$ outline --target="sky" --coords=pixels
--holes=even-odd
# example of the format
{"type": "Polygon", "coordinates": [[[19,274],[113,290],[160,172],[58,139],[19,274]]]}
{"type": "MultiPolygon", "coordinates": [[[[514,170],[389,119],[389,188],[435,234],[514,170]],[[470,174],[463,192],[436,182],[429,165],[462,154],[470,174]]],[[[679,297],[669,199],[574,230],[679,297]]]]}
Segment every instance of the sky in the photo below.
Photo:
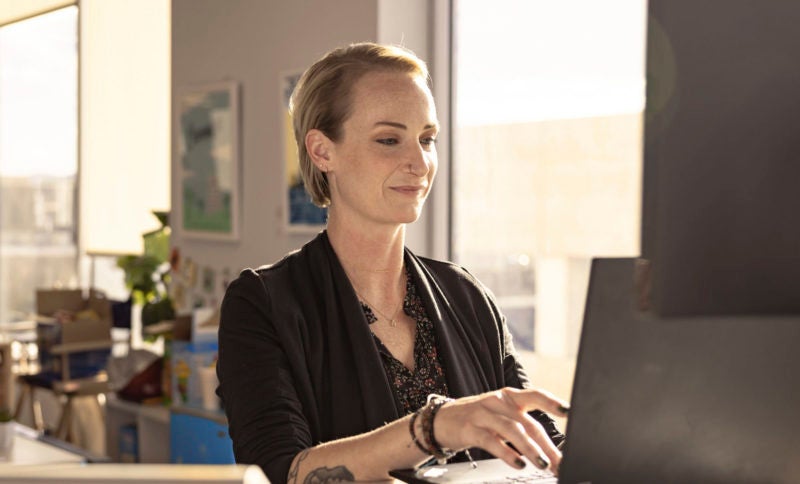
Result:
{"type": "Polygon", "coordinates": [[[644,71],[646,12],[646,0],[458,0],[455,5],[455,46],[456,92],[458,123],[464,125],[500,124],[640,112],[643,108],[645,97],[644,71]]]}

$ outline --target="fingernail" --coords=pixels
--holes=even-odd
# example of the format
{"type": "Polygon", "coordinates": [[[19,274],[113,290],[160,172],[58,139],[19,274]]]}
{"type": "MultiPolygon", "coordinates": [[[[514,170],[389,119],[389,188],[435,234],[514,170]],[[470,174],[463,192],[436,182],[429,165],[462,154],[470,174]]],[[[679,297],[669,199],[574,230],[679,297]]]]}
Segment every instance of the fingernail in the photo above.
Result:
{"type": "Polygon", "coordinates": [[[535,461],[537,466],[541,469],[543,469],[543,470],[548,468],[550,464],[549,461],[546,460],[540,456],[537,456],[535,461]]]}
{"type": "Polygon", "coordinates": [[[563,405],[559,405],[558,410],[563,414],[568,414],[571,408],[563,405]]]}
{"type": "Polygon", "coordinates": [[[522,469],[526,467],[526,462],[519,458],[516,458],[515,461],[515,465],[520,469],[522,469]]]}

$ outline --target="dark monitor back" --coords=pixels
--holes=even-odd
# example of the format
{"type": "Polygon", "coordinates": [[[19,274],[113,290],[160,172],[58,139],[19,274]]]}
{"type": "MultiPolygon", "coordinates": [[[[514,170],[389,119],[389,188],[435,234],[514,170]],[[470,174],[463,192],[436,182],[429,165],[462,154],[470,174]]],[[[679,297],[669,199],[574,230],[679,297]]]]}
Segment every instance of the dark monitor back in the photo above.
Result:
{"type": "Polygon", "coordinates": [[[800,61],[800,0],[650,0],[647,59],[647,102],[645,128],[642,256],[652,262],[652,307],[661,315],[735,314],[800,314],[800,61]]]}
{"type": "Polygon", "coordinates": [[[679,318],[665,319],[636,310],[632,259],[600,259],[593,261],[561,472],[560,483],[678,483],[727,484],[760,483],[800,483],[800,388],[795,377],[800,364],[800,317],[772,317],[740,316],[679,318]]]}

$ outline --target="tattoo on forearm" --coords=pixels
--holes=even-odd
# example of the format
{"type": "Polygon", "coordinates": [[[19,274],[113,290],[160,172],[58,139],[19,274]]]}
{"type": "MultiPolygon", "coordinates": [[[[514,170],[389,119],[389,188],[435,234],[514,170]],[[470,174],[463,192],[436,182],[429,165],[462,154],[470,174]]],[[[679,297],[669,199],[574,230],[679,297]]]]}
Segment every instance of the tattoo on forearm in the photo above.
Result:
{"type": "Polygon", "coordinates": [[[300,452],[297,456],[287,475],[287,484],[296,484],[299,467],[301,462],[306,459],[309,449],[307,449],[300,452]]]}
{"type": "Polygon", "coordinates": [[[318,468],[308,473],[304,481],[304,484],[325,484],[339,482],[351,482],[355,480],[353,474],[344,466],[338,466],[333,468],[323,467],[318,468]]]}

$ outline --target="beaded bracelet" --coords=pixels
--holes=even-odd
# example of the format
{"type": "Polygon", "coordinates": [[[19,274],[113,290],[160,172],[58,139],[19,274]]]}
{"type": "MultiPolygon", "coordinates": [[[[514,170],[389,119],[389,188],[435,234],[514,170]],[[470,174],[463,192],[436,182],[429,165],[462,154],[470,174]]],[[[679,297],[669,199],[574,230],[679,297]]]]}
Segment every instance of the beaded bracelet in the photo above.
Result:
{"type": "Polygon", "coordinates": [[[420,409],[421,442],[422,441],[425,448],[425,452],[430,455],[434,455],[435,449],[432,445],[428,437],[429,433],[429,428],[432,424],[431,417],[431,407],[429,403],[420,409]]]}
{"type": "Polygon", "coordinates": [[[447,460],[456,455],[456,452],[450,449],[444,448],[436,441],[434,434],[434,419],[440,408],[446,403],[454,400],[434,393],[428,396],[428,401],[423,414],[424,418],[422,422],[423,431],[423,435],[426,439],[429,446],[428,449],[440,465],[446,464],[447,460]]]}
{"type": "MultiPolygon", "coordinates": [[[[442,465],[446,464],[447,460],[457,454],[451,449],[442,448],[435,439],[433,427],[433,421],[437,412],[444,404],[454,399],[434,394],[428,396],[428,403],[416,411],[412,416],[409,423],[409,431],[411,435],[412,441],[423,453],[430,455],[436,458],[438,464],[442,465]],[[423,432],[422,440],[428,439],[425,446],[417,437],[415,430],[415,424],[418,418],[421,418],[422,434],[423,432]]],[[[467,448],[463,451],[469,460],[472,468],[477,468],[477,465],[472,458],[467,448]]]]}
{"type": "Polygon", "coordinates": [[[420,442],[417,438],[415,431],[415,423],[423,409],[421,408],[415,412],[412,416],[410,420],[409,427],[409,431],[411,435],[412,441],[424,454],[429,454],[429,451],[420,442]]]}
{"type": "Polygon", "coordinates": [[[425,405],[417,410],[412,416],[409,423],[409,431],[411,435],[412,441],[417,447],[421,451],[425,454],[430,456],[434,456],[436,450],[426,438],[428,431],[428,426],[430,423],[430,405],[425,405]],[[417,439],[415,424],[419,417],[422,435],[417,439]]]}

